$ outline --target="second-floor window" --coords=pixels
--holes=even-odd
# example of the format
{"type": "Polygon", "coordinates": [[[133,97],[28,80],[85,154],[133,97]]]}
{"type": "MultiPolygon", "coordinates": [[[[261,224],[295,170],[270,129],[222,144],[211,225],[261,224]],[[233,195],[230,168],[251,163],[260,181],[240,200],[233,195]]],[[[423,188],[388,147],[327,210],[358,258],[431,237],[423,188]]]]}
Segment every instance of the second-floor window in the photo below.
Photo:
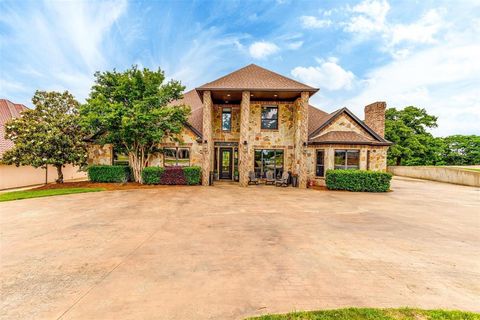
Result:
{"type": "Polygon", "coordinates": [[[231,129],[232,112],[231,108],[223,108],[222,111],[222,130],[225,131],[230,131],[231,129]]]}
{"type": "Polygon", "coordinates": [[[276,106],[264,106],[262,107],[261,118],[261,128],[264,129],[278,129],[278,107],[276,106]]]}

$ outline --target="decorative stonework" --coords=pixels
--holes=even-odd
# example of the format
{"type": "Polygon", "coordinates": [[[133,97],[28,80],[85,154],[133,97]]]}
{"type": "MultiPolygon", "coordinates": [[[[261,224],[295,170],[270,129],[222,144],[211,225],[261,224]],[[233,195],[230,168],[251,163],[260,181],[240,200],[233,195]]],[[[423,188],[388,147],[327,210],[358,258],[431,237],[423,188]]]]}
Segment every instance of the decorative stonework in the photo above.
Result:
{"type": "Polygon", "coordinates": [[[253,147],[251,144],[251,133],[253,128],[250,127],[250,91],[242,91],[242,98],[240,108],[240,130],[239,153],[239,180],[240,186],[248,186],[248,174],[253,166],[253,157],[250,155],[253,154],[253,147]]]}
{"type": "Polygon", "coordinates": [[[113,150],[112,145],[108,144],[102,146],[102,145],[93,144],[88,146],[88,165],[111,165],[113,162],[113,150]]]}
{"type": "Polygon", "coordinates": [[[240,138],[240,105],[236,104],[225,104],[221,105],[215,104],[213,107],[213,137],[214,141],[233,142],[238,142],[240,138]],[[222,108],[231,108],[231,131],[222,131],[222,108]]]}
{"type": "Polygon", "coordinates": [[[365,124],[383,138],[385,133],[385,118],[386,102],[376,102],[369,105],[365,106],[364,113],[365,111],[365,124]]]}
{"type": "MultiPolygon", "coordinates": [[[[190,166],[202,166],[203,162],[202,145],[197,141],[198,139],[197,135],[187,128],[185,126],[178,137],[180,141],[176,143],[176,142],[171,139],[167,139],[167,140],[159,144],[159,148],[169,148],[180,147],[188,148],[190,153],[190,166]]],[[[157,166],[164,167],[163,154],[161,153],[157,153],[149,159],[148,166],[157,166]]]]}
{"type": "Polygon", "coordinates": [[[306,188],[307,184],[306,150],[305,149],[304,143],[306,143],[308,139],[308,110],[309,92],[302,92],[301,97],[296,100],[295,103],[296,108],[295,113],[295,156],[294,173],[298,174],[298,178],[299,188],[306,188]]]}
{"type": "Polygon", "coordinates": [[[209,177],[213,161],[214,147],[212,129],[212,119],[213,107],[211,95],[211,91],[204,91],[203,94],[203,152],[202,175],[202,185],[207,186],[209,185],[209,177]]]}
{"type": "Polygon", "coordinates": [[[315,136],[314,138],[332,131],[341,131],[354,132],[362,135],[366,137],[371,139],[371,135],[346,114],[341,114],[333,121],[323,129],[322,129],[320,133],[315,136]]]}

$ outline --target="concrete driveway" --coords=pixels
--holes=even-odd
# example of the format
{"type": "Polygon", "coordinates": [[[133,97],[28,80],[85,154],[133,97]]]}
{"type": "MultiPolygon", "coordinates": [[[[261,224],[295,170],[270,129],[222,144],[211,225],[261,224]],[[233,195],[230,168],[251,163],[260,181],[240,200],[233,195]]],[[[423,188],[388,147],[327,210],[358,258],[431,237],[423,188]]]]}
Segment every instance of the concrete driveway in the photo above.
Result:
{"type": "Polygon", "coordinates": [[[169,187],[147,190],[114,191],[43,198],[0,203],[1,253],[0,265],[1,295],[0,314],[3,319],[240,319],[248,316],[305,309],[335,308],[349,306],[446,308],[480,311],[480,189],[409,179],[395,179],[392,192],[384,194],[333,192],[264,186],[244,188],[228,185],[209,187],[169,187]]]}

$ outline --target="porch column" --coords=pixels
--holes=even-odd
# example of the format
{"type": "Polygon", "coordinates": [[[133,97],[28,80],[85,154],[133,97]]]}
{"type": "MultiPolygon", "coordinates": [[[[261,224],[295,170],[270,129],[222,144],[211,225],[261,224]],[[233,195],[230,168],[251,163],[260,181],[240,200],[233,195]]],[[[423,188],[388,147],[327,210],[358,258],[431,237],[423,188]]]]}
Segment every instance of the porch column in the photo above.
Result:
{"type": "Polygon", "coordinates": [[[303,144],[308,142],[308,116],[309,94],[308,92],[302,92],[300,97],[296,100],[295,125],[295,148],[294,152],[295,156],[294,171],[298,176],[298,180],[299,188],[306,188],[307,184],[307,175],[306,146],[303,144]]]}
{"type": "Polygon", "coordinates": [[[209,185],[209,179],[210,171],[212,171],[212,157],[214,156],[212,126],[212,117],[213,107],[211,95],[211,91],[204,91],[203,94],[203,142],[202,146],[203,150],[202,176],[202,185],[207,186],[209,185]]]}
{"type": "Polygon", "coordinates": [[[251,144],[249,124],[250,116],[250,91],[243,91],[240,109],[240,130],[239,153],[239,162],[238,166],[239,174],[239,184],[244,187],[248,186],[248,180],[249,182],[248,174],[250,170],[251,164],[253,160],[251,156],[253,146],[251,144]],[[246,141],[247,144],[243,143],[246,141]]]}

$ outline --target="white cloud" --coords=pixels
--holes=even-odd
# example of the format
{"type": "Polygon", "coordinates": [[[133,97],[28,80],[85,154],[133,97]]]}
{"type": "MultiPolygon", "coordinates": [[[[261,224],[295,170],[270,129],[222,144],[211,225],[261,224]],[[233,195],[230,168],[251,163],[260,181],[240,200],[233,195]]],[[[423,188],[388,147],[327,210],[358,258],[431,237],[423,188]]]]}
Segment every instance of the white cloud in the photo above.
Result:
{"type": "Polygon", "coordinates": [[[347,89],[351,88],[353,82],[356,76],[350,71],[345,70],[338,64],[338,60],[335,58],[330,58],[327,60],[316,60],[320,64],[317,66],[301,67],[301,66],[294,68],[290,73],[301,81],[309,85],[323,89],[332,90],[347,89]]]}
{"type": "Polygon", "coordinates": [[[332,23],[332,21],[328,19],[320,19],[314,16],[301,16],[300,19],[301,19],[302,27],[306,29],[315,29],[324,28],[330,26],[332,23]]]}
{"type": "Polygon", "coordinates": [[[257,59],[263,59],[271,55],[276,53],[280,50],[278,46],[275,44],[271,42],[262,41],[258,41],[250,45],[249,50],[250,55],[254,58],[257,59]]]}
{"type": "Polygon", "coordinates": [[[364,0],[359,4],[348,10],[355,14],[351,18],[349,22],[347,22],[345,26],[345,30],[349,32],[365,33],[376,32],[384,30],[385,26],[386,17],[390,9],[389,3],[385,0],[364,0]]]}
{"type": "Polygon", "coordinates": [[[464,134],[480,133],[480,80],[480,62],[478,58],[480,54],[480,38],[476,35],[463,37],[457,34],[456,39],[449,42],[442,43],[430,48],[414,52],[409,57],[402,60],[395,60],[389,64],[374,70],[367,75],[364,83],[364,87],[359,94],[349,101],[347,105],[352,107],[358,114],[362,113],[364,105],[379,100],[386,100],[390,107],[402,107],[410,105],[426,108],[428,113],[439,116],[439,127],[433,131],[435,135],[464,134]]]}
{"type": "Polygon", "coordinates": [[[420,43],[434,43],[434,37],[442,27],[444,23],[438,10],[432,9],[422,16],[418,21],[411,24],[393,24],[389,30],[390,45],[396,45],[404,41],[420,43]]]}
{"type": "Polygon", "coordinates": [[[292,50],[296,50],[300,48],[303,44],[303,41],[293,41],[295,42],[291,42],[287,44],[287,48],[292,50]]]}

